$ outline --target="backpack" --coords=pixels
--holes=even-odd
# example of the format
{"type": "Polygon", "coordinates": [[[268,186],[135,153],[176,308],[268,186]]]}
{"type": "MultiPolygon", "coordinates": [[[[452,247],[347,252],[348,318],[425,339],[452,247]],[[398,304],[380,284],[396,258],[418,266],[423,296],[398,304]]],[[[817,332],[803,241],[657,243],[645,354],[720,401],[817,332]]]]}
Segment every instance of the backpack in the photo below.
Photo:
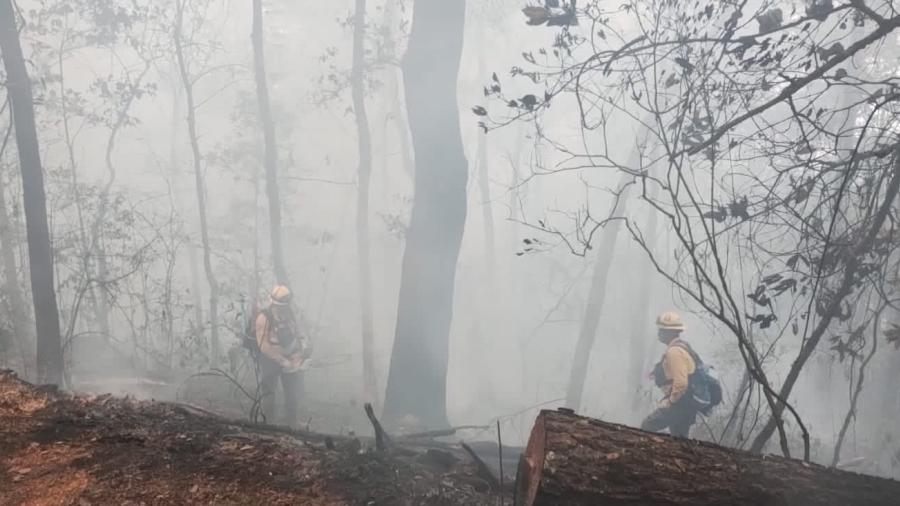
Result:
{"type": "MultiPolygon", "coordinates": [[[[268,308],[261,308],[255,305],[247,312],[250,316],[245,323],[245,327],[241,336],[242,346],[255,355],[261,352],[256,333],[256,321],[260,315],[265,315],[269,323],[274,321],[273,315],[268,308]]],[[[288,347],[297,338],[291,326],[276,326],[277,336],[281,345],[288,347]]]]}
{"type": "Polygon", "coordinates": [[[705,415],[707,415],[717,406],[722,402],[723,398],[722,386],[719,380],[715,374],[712,367],[704,363],[697,353],[686,343],[680,342],[675,344],[681,346],[690,353],[695,363],[695,371],[691,376],[689,381],[692,398],[699,411],[705,415]]]}
{"type": "MultiPolygon", "coordinates": [[[[689,378],[688,391],[692,405],[700,412],[707,416],[722,400],[722,388],[720,382],[714,373],[712,367],[704,363],[697,353],[685,341],[678,341],[674,345],[680,347],[689,353],[695,365],[695,370],[689,378]]],[[[654,369],[655,382],[660,386],[666,383],[661,360],[654,369]]]]}

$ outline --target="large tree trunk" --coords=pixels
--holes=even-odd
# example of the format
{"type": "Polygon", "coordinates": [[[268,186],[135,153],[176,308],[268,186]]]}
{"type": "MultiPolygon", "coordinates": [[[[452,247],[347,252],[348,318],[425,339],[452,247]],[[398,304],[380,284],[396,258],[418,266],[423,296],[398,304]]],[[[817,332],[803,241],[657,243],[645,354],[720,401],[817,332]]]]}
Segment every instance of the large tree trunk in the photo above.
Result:
{"type": "Polygon", "coordinates": [[[174,41],[180,76],[184,90],[187,104],[187,120],[188,130],[193,159],[193,166],[200,224],[201,240],[203,251],[203,264],[209,288],[210,364],[215,366],[219,363],[220,353],[220,346],[218,336],[218,294],[219,288],[213,272],[211,258],[211,249],[208,232],[206,194],[202,165],[202,156],[199,145],[196,121],[196,108],[193,91],[193,81],[187,69],[182,41],[183,18],[185,6],[183,2],[179,0],[176,6],[176,25],[174,31],[174,41]]]}
{"type": "Polygon", "coordinates": [[[50,240],[42,169],[35,120],[31,86],[17,31],[14,11],[11,0],[0,0],[0,49],[7,76],[7,86],[11,101],[23,184],[23,197],[37,340],[37,365],[39,381],[60,385],[63,369],[63,356],[58,311],[53,272],[52,248],[50,240]]]}
{"type": "Polygon", "coordinates": [[[896,505],[900,496],[900,482],[834,470],[780,457],[755,455],[700,442],[649,433],[567,413],[543,411],[536,420],[525,452],[520,461],[515,505],[528,506],[624,505],[665,506],[685,505],[776,506],[881,506],[896,505]]]}
{"type": "MultiPolygon", "coordinates": [[[[605,226],[599,238],[599,245],[590,290],[583,320],[574,353],[566,397],[566,406],[576,410],[580,409],[584,385],[586,380],[590,356],[595,340],[599,321],[602,314],[607,288],[607,278],[612,263],[620,227],[620,221],[612,221],[605,226]]],[[[618,188],[625,188],[620,195],[618,211],[624,213],[631,186],[625,186],[631,177],[624,173],[618,188]]]]}
{"type": "Polygon", "coordinates": [[[436,428],[448,425],[446,414],[446,382],[448,362],[449,333],[452,319],[456,266],[466,218],[466,187],[468,170],[461,139],[457,98],[457,80],[462,49],[465,18],[465,0],[416,0],[408,50],[403,63],[403,71],[409,117],[415,154],[415,193],[402,270],[397,323],[385,403],[385,415],[391,419],[413,414],[420,423],[436,428]]]}
{"type": "Polygon", "coordinates": [[[272,117],[265,67],[263,36],[263,23],[262,0],[253,0],[253,21],[252,40],[254,56],[254,67],[260,118],[263,129],[264,143],[264,160],[266,179],[266,190],[269,207],[269,217],[273,267],[276,281],[281,284],[289,284],[284,260],[281,229],[281,216],[280,197],[278,187],[278,159],[277,146],[274,123],[272,117]]]}
{"type": "Polygon", "coordinates": [[[374,334],[369,225],[369,211],[372,164],[372,147],[365,98],[364,69],[366,0],[355,0],[352,73],[351,79],[353,108],[356,120],[358,144],[358,180],[356,232],[358,255],[362,345],[362,355],[364,394],[367,402],[377,404],[377,380],[374,363],[374,334]]]}

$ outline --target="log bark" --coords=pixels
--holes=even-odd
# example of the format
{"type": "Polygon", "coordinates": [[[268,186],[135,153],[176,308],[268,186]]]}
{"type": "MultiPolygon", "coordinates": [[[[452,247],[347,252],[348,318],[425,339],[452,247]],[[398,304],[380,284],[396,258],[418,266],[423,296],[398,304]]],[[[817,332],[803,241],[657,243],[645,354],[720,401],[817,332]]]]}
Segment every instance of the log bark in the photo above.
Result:
{"type": "Polygon", "coordinates": [[[842,471],[774,456],[763,456],[724,448],[708,443],[649,433],[572,414],[544,410],[537,418],[525,452],[520,461],[515,504],[528,506],[553,505],[657,505],[806,506],[895,505],[900,497],[900,482],[842,471]]]}

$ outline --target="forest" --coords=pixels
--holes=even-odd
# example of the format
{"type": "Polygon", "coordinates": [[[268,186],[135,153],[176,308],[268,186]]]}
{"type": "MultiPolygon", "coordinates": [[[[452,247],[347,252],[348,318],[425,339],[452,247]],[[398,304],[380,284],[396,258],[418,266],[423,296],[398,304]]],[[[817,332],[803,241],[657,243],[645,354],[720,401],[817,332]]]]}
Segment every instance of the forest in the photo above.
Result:
{"type": "Polygon", "coordinates": [[[0,0],[0,504],[896,504],[900,477],[900,60],[900,4],[892,0],[343,0],[0,0]]]}

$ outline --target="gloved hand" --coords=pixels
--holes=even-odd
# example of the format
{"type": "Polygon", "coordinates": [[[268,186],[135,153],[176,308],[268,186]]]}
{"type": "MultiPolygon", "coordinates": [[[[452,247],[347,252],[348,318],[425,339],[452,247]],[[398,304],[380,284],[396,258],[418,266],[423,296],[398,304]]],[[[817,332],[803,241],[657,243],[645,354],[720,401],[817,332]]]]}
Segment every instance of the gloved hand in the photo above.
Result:
{"type": "Polygon", "coordinates": [[[286,360],[286,364],[282,365],[284,372],[291,373],[296,372],[300,370],[305,360],[300,354],[296,354],[291,356],[291,358],[286,360]]]}

